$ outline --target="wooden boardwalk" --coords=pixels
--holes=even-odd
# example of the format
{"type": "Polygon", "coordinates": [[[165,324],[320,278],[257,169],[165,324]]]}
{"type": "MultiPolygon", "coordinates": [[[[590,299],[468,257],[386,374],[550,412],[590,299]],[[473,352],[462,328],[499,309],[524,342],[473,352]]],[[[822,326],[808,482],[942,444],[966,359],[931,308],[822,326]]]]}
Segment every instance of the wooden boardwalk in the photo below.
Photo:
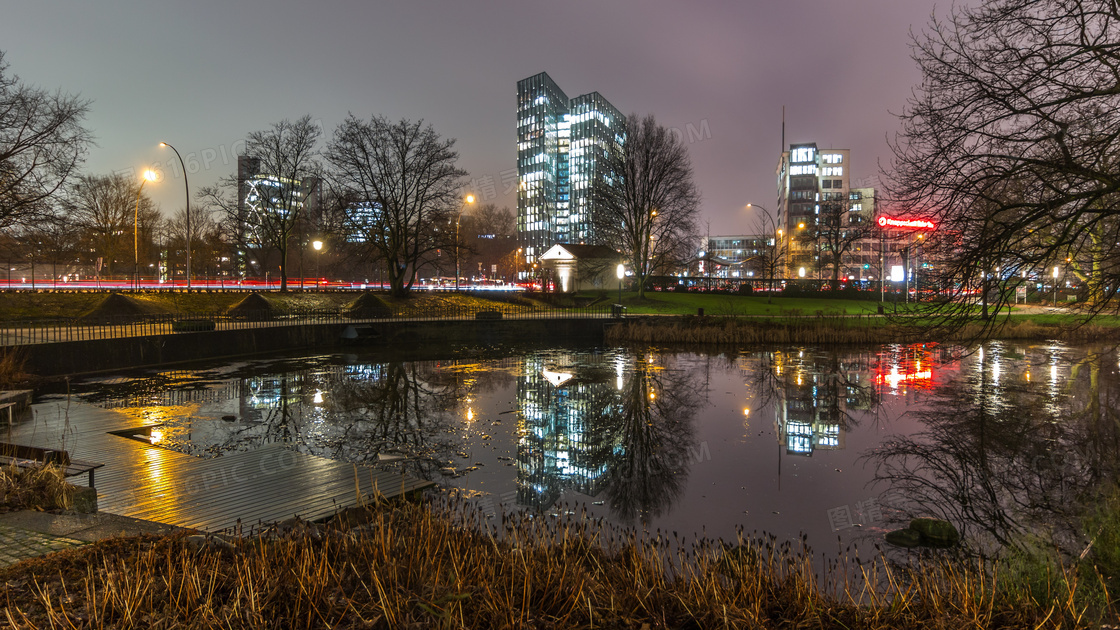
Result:
{"type": "Polygon", "coordinates": [[[33,416],[13,425],[8,441],[25,445],[66,449],[74,457],[106,464],[95,476],[100,510],[107,512],[188,528],[216,532],[235,528],[239,521],[244,529],[297,516],[310,521],[330,516],[339,508],[357,505],[359,493],[366,498],[376,491],[389,498],[434,485],[429,481],[297,452],[282,444],[269,444],[255,450],[229,453],[204,459],[154,446],[109,432],[152,424],[119,411],[102,409],[84,404],[73,404],[67,411],[65,402],[51,402],[33,406],[33,416]]]}

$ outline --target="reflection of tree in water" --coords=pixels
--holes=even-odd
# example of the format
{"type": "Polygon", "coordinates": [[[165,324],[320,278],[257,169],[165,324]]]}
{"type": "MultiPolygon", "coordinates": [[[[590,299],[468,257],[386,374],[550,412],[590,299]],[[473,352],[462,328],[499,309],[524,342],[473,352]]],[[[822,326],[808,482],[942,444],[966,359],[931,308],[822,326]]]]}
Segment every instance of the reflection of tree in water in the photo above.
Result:
{"type": "Polygon", "coordinates": [[[876,482],[890,487],[890,503],[903,509],[903,516],[935,515],[953,522],[972,543],[983,549],[986,537],[1003,546],[1020,544],[1025,533],[1052,532],[1054,544],[1078,552],[1085,543],[1077,537],[1079,516],[1105,483],[1116,481],[1120,472],[1120,424],[1114,410],[1120,409],[1116,377],[1111,365],[1113,355],[1090,353],[1077,362],[1063,389],[1055,371],[1048,380],[1012,377],[1007,374],[1007,357],[998,352],[977,353],[975,370],[939,388],[918,416],[926,429],[917,435],[891,437],[866,458],[876,465],[876,482]]]}
{"type": "Polygon", "coordinates": [[[611,438],[616,447],[607,453],[606,470],[603,482],[603,491],[613,514],[625,523],[646,522],[666,512],[682,491],[688,476],[694,454],[695,431],[694,418],[705,399],[698,375],[679,369],[667,369],[654,363],[652,356],[639,357],[631,373],[627,375],[619,392],[619,406],[600,416],[592,425],[595,431],[605,431],[611,438]]]}
{"type": "Polygon", "coordinates": [[[459,450],[458,440],[449,432],[455,421],[452,413],[462,392],[461,381],[442,375],[435,364],[427,362],[391,362],[367,366],[360,377],[354,374],[342,374],[330,379],[327,386],[331,394],[327,417],[332,426],[331,436],[318,438],[308,435],[308,441],[317,443],[333,457],[359,463],[376,461],[378,453],[398,453],[406,456],[405,466],[410,472],[429,478],[459,450]]]}

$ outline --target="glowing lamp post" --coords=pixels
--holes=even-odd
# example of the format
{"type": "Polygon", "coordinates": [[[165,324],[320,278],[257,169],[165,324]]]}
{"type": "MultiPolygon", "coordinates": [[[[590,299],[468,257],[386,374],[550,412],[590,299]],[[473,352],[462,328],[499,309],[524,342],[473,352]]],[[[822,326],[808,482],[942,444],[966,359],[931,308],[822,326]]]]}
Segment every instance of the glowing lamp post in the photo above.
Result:
{"type": "Polygon", "coordinates": [[[152,170],[145,170],[141,184],[138,190],[134,213],[134,290],[139,290],[139,276],[138,245],[138,212],[140,199],[144,185],[149,181],[155,181],[158,177],[152,170]]]}
{"type": "Polygon", "coordinates": [[[1057,300],[1056,296],[1058,283],[1059,273],[1059,267],[1055,266],[1053,270],[1054,285],[1053,296],[1053,303],[1056,308],[1057,305],[1057,300]]]}
{"type": "Polygon", "coordinates": [[[316,253],[316,284],[319,285],[320,281],[320,269],[321,251],[323,247],[323,241],[319,240],[314,240],[312,244],[313,248],[316,253]]]}
{"type": "Polygon", "coordinates": [[[619,285],[618,301],[621,305],[622,283],[625,276],[625,267],[623,263],[619,263],[616,268],[616,275],[619,282],[618,287],[619,285]]]}
{"type": "Polygon", "coordinates": [[[159,146],[171,148],[176,155],[180,163],[183,172],[186,197],[185,230],[186,254],[186,271],[187,289],[190,290],[191,286],[191,234],[190,221],[189,198],[189,187],[187,177],[187,170],[179,152],[171,145],[165,142],[161,142],[159,146]]]}
{"type": "Polygon", "coordinates": [[[468,194],[465,199],[463,207],[460,210],[456,219],[455,246],[456,279],[455,284],[455,289],[458,293],[460,286],[460,267],[459,244],[459,231],[461,216],[467,205],[475,203],[475,197],[468,194]]]}

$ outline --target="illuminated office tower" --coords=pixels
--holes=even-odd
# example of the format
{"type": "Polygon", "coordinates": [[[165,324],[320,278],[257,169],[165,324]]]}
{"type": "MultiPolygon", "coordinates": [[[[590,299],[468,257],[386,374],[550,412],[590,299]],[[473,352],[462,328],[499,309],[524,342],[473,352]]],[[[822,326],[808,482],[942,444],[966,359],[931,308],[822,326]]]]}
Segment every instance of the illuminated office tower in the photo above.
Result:
{"type": "MultiPolygon", "coordinates": [[[[776,172],[778,187],[778,228],[785,257],[785,266],[788,277],[815,277],[819,272],[820,249],[828,240],[824,233],[830,230],[844,230],[871,219],[874,214],[874,189],[864,188],[852,189],[850,185],[850,151],[846,149],[819,149],[815,143],[789,144],[789,150],[782,153],[776,172]],[[822,207],[828,204],[838,204],[843,211],[839,221],[834,223],[822,219],[822,207]]],[[[862,244],[855,251],[863,252],[864,248],[862,244]]],[[[824,216],[836,216],[826,211],[824,216]]]]}
{"type": "Polygon", "coordinates": [[[275,225],[279,222],[267,215],[282,215],[286,217],[293,213],[299,213],[303,221],[314,223],[321,207],[322,181],[317,177],[309,177],[302,180],[294,180],[263,172],[260,158],[238,155],[237,168],[238,195],[237,200],[237,221],[235,238],[238,248],[236,265],[239,271],[245,274],[248,252],[241,248],[246,247],[262,250],[267,249],[269,236],[267,226],[275,225]]]}
{"type": "Polygon", "coordinates": [[[518,207],[517,222],[518,238],[523,247],[524,263],[531,263],[555,243],[595,244],[591,218],[604,201],[605,189],[614,180],[608,157],[620,149],[625,138],[624,116],[598,93],[594,92],[569,99],[545,72],[518,81],[518,207]]]}

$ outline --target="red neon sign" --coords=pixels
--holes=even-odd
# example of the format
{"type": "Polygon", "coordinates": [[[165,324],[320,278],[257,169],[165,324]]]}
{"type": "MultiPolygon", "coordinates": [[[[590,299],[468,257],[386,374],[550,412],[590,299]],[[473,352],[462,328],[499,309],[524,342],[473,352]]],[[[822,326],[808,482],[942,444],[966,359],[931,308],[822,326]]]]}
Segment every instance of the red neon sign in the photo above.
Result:
{"type": "Polygon", "coordinates": [[[936,226],[933,222],[925,219],[900,219],[883,216],[879,216],[877,222],[880,227],[887,227],[908,229],[921,230],[935,230],[936,226]]]}

